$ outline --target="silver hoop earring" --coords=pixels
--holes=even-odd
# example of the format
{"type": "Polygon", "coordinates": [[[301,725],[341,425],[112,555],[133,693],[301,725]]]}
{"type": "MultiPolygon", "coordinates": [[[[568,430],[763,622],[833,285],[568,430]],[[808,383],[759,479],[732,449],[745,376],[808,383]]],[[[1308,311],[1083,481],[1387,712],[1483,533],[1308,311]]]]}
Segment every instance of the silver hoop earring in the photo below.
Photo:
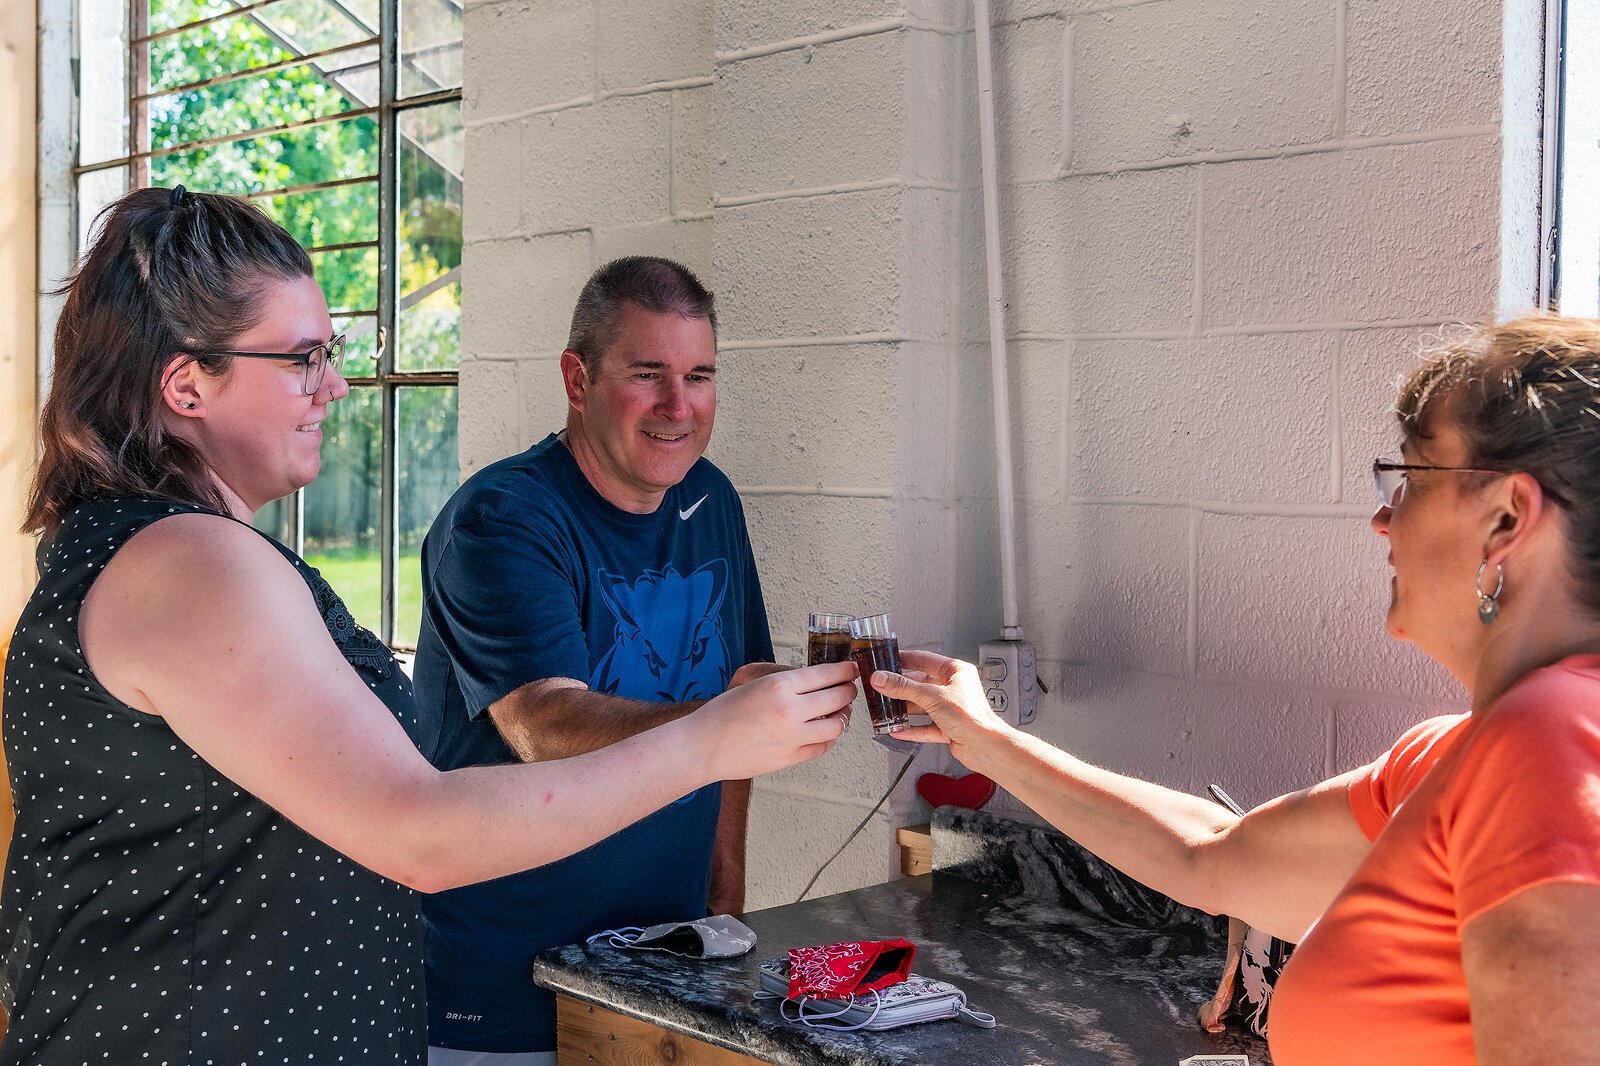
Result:
{"type": "Polygon", "coordinates": [[[1478,620],[1485,626],[1491,625],[1497,620],[1500,610],[1498,599],[1503,589],[1504,583],[1503,566],[1495,563],[1497,576],[1496,584],[1493,593],[1484,593],[1482,579],[1489,564],[1486,558],[1480,565],[1475,582],[1475,589],[1477,596],[1478,620]]]}

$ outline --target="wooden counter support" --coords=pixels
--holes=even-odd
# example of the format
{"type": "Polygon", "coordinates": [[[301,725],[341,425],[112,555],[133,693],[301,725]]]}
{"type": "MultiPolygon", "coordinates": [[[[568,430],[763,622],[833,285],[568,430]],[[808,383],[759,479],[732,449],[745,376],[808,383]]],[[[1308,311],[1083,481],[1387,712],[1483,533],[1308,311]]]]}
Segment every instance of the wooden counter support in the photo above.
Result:
{"type": "Polygon", "coordinates": [[[932,872],[932,850],[930,825],[925,824],[900,828],[897,832],[897,838],[901,851],[901,869],[904,876],[915,876],[932,872]]]}
{"type": "Polygon", "coordinates": [[[727,1066],[758,1066],[762,1061],[694,1038],[671,1032],[657,1025],[586,1003],[565,994],[557,993],[558,1043],[558,1066],[727,1066]]]}

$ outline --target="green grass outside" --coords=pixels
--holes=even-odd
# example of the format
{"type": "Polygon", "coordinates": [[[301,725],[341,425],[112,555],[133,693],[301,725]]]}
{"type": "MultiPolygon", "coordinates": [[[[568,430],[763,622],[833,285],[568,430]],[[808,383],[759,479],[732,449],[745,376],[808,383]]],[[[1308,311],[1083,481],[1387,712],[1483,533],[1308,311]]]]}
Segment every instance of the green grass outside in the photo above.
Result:
{"type": "MultiPolygon", "coordinates": [[[[319,571],[343,600],[358,623],[376,633],[380,629],[381,613],[379,556],[375,550],[339,549],[322,553],[307,553],[304,560],[319,571]]],[[[395,643],[414,647],[419,632],[421,615],[420,552],[400,552],[396,585],[397,604],[395,643]]]]}

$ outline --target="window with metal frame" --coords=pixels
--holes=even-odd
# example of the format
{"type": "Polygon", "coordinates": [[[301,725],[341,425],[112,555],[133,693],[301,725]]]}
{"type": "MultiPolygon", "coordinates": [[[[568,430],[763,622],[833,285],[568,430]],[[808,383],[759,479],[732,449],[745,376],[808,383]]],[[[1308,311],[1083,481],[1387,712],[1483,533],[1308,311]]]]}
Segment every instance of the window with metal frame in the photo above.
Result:
{"type": "Polygon", "coordinates": [[[1553,187],[1554,212],[1548,223],[1552,247],[1550,303],[1568,315],[1600,316],[1600,4],[1568,0],[1551,8],[1559,20],[1547,28],[1547,52],[1556,77],[1556,92],[1546,92],[1547,124],[1547,150],[1554,156],[1555,168],[1547,168],[1547,182],[1553,187]]]}
{"type": "Polygon", "coordinates": [[[464,139],[461,121],[462,0],[76,0],[77,158],[74,174],[80,251],[99,210],[131,187],[184,185],[192,190],[249,196],[309,249],[338,331],[350,338],[345,370],[351,395],[332,407],[325,427],[322,474],[312,486],[263,510],[256,522],[320,568],[360,621],[398,649],[414,648],[420,622],[419,546],[429,524],[458,482],[457,431],[464,139]]]}

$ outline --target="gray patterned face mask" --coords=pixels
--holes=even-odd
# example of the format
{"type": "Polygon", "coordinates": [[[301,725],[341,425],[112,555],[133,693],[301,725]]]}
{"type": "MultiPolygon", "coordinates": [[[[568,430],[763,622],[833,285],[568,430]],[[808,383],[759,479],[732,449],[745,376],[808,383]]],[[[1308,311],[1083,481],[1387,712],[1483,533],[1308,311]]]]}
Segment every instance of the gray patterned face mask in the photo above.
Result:
{"type": "Polygon", "coordinates": [[[613,946],[626,949],[658,951],[699,959],[738,957],[754,949],[757,938],[755,932],[730,915],[717,915],[688,922],[660,924],[645,928],[627,927],[600,932],[588,938],[588,944],[604,939],[613,946]]]}

